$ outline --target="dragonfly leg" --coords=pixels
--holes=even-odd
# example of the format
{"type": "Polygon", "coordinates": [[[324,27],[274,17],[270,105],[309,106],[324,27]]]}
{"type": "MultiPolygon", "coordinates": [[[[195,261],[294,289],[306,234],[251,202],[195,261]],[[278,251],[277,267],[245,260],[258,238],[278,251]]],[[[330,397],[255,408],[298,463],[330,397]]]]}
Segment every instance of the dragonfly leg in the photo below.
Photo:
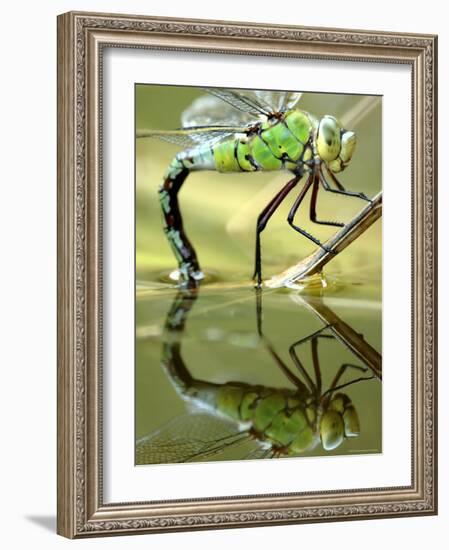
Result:
{"type": "Polygon", "coordinates": [[[316,210],[317,197],[319,188],[319,179],[315,178],[312,189],[312,193],[310,203],[310,219],[313,223],[329,226],[344,227],[344,223],[339,222],[335,221],[326,221],[317,219],[316,210]]]}
{"type": "Polygon", "coordinates": [[[292,344],[289,349],[290,356],[294,364],[302,376],[308,387],[310,392],[313,394],[317,394],[317,387],[310,376],[300,360],[292,344]]]}
{"type": "Polygon", "coordinates": [[[182,162],[175,157],[170,166],[163,182],[159,188],[159,199],[162,209],[165,223],[164,230],[178,262],[181,278],[187,286],[197,286],[197,283],[203,276],[200,269],[195,250],[184,232],[183,222],[178,202],[178,193],[181,187],[189,173],[189,170],[183,166],[182,162]]]}
{"type": "Polygon", "coordinates": [[[311,341],[311,345],[312,361],[315,375],[317,392],[320,396],[322,389],[322,381],[321,372],[318,353],[318,347],[319,337],[315,336],[311,341]]]}
{"type": "Polygon", "coordinates": [[[337,188],[336,190],[332,188],[329,183],[326,179],[322,170],[320,168],[320,180],[325,190],[330,192],[347,196],[356,197],[371,203],[373,201],[363,193],[354,192],[346,190],[333,173],[326,167],[327,172],[332,181],[337,188]]]}
{"type": "Polygon", "coordinates": [[[288,215],[287,220],[289,224],[293,229],[301,234],[322,248],[326,251],[332,253],[332,251],[324,245],[316,238],[306,231],[293,223],[295,215],[308,190],[314,181],[315,179],[315,175],[311,174],[305,184],[303,188],[296,199],[288,215]]]}
{"type": "MultiPolygon", "coordinates": [[[[301,389],[305,387],[301,380],[297,377],[276,352],[271,344],[266,341],[265,340],[265,344],[270,354],[276,363],[283,373],[292,384],[299,389],[301,389]]],[[[310,389],[313,388],[313,382],[311,387],[309,383],[310,379],[301,364],[302,370],[300,369],[301,373],[306,375],[305,380],[310,389]]]]}
{"type": "Polygon", "coordinates": [[[335,334],[323,334],[324,330],[331,328],[331,325],[325,325],[325,326],[311,334],[293,343],[289,348],[289,352],[291,359],[306,381],[312,392],[317,392],[317,387],[321,393],[321,372],[320,370],[317,352],[317,344],[319,338],[335,339],[335,334]],[[295,348],[303,344],[311,340],[312,350],[312,357],[316,382],[315,384],[307,372],[299,358],[295,348]]]}
{"type": "Polygon", "coordinates": [[[275,196],[258,216],[256,227],[256,239],[255,262],[255,270],[253,275],[253,279],[257,279],[257,287],[260,287],[262,282],[261,261],[261,257],[260,234],[265,228],[268,222],[271,217],[288,194],[296,185],[300,178],[300,176],[296,176],[286,184],[275,196]]]}
{"type": "Polygon", "coordinates": [[[327,391],[322,394],[322,399],[329,402],[335,392],[340,390],[344,388],[357,383],[361,381],[374,379],[376,375],[372,375],[367,377],[360,377],[352,380],[348,382],[337,385],[342,376],[347,369],[351,368],[365,372],[369,369],[368,368],[355,365],[347,363],[343,363],[340,367],[336,374],[327,391]]]}
{"type": "MultiPolygon", "coordinates": [[[[256,289],[256,306],[257,326],[258,334],[269,353],[274,360],[276,364],[287,378],[295,387],[303,389],[305,387],[301,380],[295,375],[275,350],[272,344],[264,334],[262,328],[262,293],[261,289],[256,289]]],[[[308,383],[307,378],[306,383],[308,383]]],[[[307,377],[307,373],[305,373],[307,377]]]]}
{"type": "Polygon", "coordinates": [[[319,336],[327,338],[335,338],[335,334],[322,334],[325,330],[330,329],[332,329],[333,324],[327,324],[313,333],[299,340],[294,342],[289,348],[293,348],[306,342],[317,336],[319,336]]]}

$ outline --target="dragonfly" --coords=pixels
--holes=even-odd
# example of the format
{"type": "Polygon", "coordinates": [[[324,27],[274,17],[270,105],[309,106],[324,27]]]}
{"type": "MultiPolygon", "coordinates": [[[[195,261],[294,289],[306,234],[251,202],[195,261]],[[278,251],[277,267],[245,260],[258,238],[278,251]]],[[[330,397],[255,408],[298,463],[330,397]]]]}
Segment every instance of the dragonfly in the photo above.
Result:
{"type": "Polygon", "coordinates": [[[255,264],[253,278],[258,288],[262,285],[261,235],[272,216],[287,196],[304,180],[288,214],[287,222],[297,232],[318,246],[328,250],[322,242],[295,222],[297,211],[307,193],[311,191],[309,213],[310,220],[314,223],[327,226],[344,227],[344,222],[320,220],[317,216],[317,198],[319,189],[334,193],[371,201],[364,193],[347,190],[336,176],[350,164],[356,145],[356,132],[344,128],[334,116],[326,115],[319,119],[312,114],[298,107],[302,92],[294,92],[205,88],[206,93],[197,98],[181,115],[182,128],[167,131],[143,130],[137,133],[138,138],[154,137],[173,143],[183,148],[171,161],[159,187],[158,193],[164,221],[164,230],[178,263],[180,280],[187,287],[204,278],[195,249],[186,234],[178,201],[178,194],[189,173],[200,170],[211,170],[225,174],[284,170],[293,176],[275,195],[258,216],[256,223],[255,264]]]}
{"type": "Polygon", "coordinates": [[[327,389],[323,388],[318,347],[321,340],[336,340],[336,336],[328,325],[293,343],[288,350],[294,370],[283,360],[263,332],[261,303],[257,301],[257,331],[267,351],[290,383],[289,387],[272,387],[235,381],[216,383],[195,378],[190,372],[182,356],[182,339],[188,315],[197,299],[198,288],[180,290],[173,303],[166,320],[161,364],[175,390],[192,411],[173,419],[161,428],[138,439],[136,443],[136,464],[186,462],[202,460],[225,452],[233,447],[244,459],[267,458],[281,458],[301,455],[321,445],[324,450],[331,451],[340,446],[345,439],[357,437],[360,432],[360,423],[355,406],[343,389],[350,385],[375,378],[376,375],[364,376],[368,368],[346,363],[339,367],[327,389]],[[297,353],[299,347],[310,344],[313,368],[311,376],[297,353]],[[342,383],[341,378],[348,369],[361,375],[342,383]]]}

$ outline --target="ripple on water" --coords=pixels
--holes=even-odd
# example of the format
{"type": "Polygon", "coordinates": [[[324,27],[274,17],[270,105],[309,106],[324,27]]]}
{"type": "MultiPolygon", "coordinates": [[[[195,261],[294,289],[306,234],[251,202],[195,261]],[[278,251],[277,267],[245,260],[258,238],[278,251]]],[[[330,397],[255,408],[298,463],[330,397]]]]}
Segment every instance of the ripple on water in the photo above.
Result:
{"type": "MultiPolygon", "coordinates": [[[[177,286],[180,286],[180,271],[176,269],[177,270],[166,270],[159,272],[155,274],[155,278],[160,282],[177,286]]],[[[210,270],[203,270],[197,278],[196,278],[199,283],[200,281],[201,286],[206,285],[213,283],[224,281],[224,280],[216,271],[210,270]]]]}

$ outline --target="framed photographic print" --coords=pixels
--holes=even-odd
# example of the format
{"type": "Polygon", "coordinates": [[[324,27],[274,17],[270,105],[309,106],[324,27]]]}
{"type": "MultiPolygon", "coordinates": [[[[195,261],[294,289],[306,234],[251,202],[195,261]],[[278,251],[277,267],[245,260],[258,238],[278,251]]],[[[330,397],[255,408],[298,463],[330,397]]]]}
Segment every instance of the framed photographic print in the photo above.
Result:
{"type": "Polygon", "coordinates": [[[58,533],[71,537],[433,514],[437,512],[436,399],[436,36],[70,12],[58,17],[58,533]]]}

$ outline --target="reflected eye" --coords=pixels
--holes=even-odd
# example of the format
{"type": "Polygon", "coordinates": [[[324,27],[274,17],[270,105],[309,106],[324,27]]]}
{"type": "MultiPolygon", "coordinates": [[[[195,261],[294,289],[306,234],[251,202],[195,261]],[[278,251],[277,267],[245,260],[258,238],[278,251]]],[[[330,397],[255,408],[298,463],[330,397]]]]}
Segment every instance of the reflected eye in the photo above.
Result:
{"type": "Polygon", "coordinates": [[[327,115],[321,119],[318,130],[317,141],[317,150],[321,159],[326,162],[330,162],[336,159],[340,152],[340,146],[341,142],[340,133],[340,126],[336,119],[327,115]]]}
{"type": "Polygon", "coordinates": [[[322,416],[320,424],[320,434],[323,448],[328,451],[332,450],[338,447],[344,441],[345,428],[343,419],[340,413],[334,410],[327,410],[322,416]]]}
{"type": "Polygon", "coordinates": [[[345,437],[357,437],[360,433],[360,425],[358,415],[354,407],[355,406],[350,405],[345,411],[343,415],[344,424],[345,428],[345,437]]]}

